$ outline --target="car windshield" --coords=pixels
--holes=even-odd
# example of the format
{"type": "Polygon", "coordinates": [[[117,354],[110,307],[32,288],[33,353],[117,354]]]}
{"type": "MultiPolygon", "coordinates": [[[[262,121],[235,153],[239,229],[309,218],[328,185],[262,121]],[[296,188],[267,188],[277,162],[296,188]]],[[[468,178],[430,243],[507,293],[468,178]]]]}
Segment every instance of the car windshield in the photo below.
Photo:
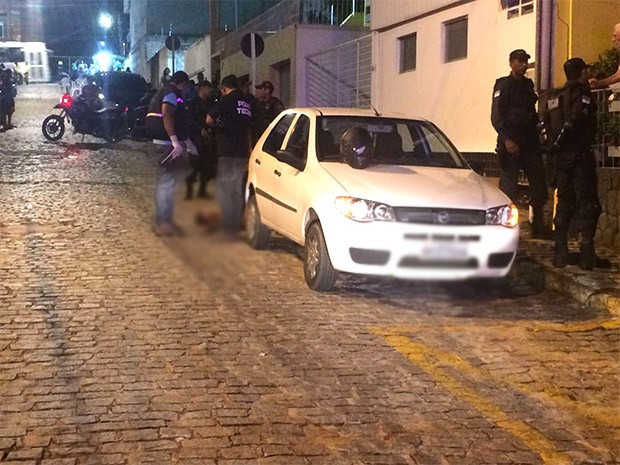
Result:
{"type": "Polygon", "coordinates": [[[323,116],[317,119],[317,157],[320,162],[344,162],[343,158],[340,153],[340,140],[343,134],[350,128],[359,127],[368,131],[373,141],[373,148],[371,158],[371,165],[392,165],[425,166],[451,168],[468,168],[468,164],[447,138],[436,126],[426,121],[377,117],[329,116],[323,116]]]}

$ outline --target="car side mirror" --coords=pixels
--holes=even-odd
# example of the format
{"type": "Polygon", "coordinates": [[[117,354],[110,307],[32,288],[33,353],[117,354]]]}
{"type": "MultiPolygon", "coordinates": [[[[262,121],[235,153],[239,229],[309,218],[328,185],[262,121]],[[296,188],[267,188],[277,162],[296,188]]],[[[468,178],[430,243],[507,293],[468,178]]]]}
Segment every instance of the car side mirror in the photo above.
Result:
{"type": "Polygon", "coordinates": [[[299,158],[297,154],[289,150],[278,150],[276,154],[276,158],[280,161],[284,163],[288,164],[301,171],[305,168],[305,160],[299,158]]]}
{"type": "Polygon", "coordinates": [[[486,165],[484,161],[474,160],[476,161],[470,161],[468,162],[473,171],[482,176],[484,176],[485,175],[486,165]]]}

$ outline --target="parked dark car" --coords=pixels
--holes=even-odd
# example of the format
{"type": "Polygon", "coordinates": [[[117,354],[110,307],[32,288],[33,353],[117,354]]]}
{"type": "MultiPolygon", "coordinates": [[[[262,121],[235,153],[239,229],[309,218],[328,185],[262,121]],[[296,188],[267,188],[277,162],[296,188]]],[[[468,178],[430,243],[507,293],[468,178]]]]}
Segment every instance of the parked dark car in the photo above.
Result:
{"type": "Polygon", "coordinates": [[[139,74],[119,71],[101,73],[96,77],[95,82],[102,90],[104,95],[105,100],[114,102],[121,106],[125,106],[131,109],[138,106],[142,98],[148,91],[149,87],[144,78],[139,74]]]}
{"type": "Polygon", "coordinates": [[[112,72],[101,73],[96,77],[95,81],[102,90],[105,100],[117,103],[119,106],[127,108],[127,117],[131,135],[133,139],[143,140],[147,139],[144,125],[149,101],[155,91],[151,87],[140,74],[117,71],[112,72]]]}

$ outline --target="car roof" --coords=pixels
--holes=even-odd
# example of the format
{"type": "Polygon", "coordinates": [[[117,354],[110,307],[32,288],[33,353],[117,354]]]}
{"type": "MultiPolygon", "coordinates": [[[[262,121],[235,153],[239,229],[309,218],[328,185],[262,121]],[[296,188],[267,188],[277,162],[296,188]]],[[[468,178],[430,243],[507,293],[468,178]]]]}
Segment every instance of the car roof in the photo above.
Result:
{"type": "Polygon", "coordinates": [[[371,117],[380,117],[402,119],[421,120],[425,120],[427,119],[412,115],[408,115],[392,113],[381,113],[377,114],[374,109],[367,109],[343,107],[297,107],[289,109],[292,111],[312,113],[316,116],[348,116],[371,117]]]}

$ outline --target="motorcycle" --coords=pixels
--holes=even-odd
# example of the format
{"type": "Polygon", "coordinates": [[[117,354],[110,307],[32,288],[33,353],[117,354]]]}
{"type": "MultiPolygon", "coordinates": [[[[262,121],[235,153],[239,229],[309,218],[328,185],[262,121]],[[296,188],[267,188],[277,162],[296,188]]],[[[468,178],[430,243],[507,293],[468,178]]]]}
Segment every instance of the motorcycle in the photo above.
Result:
{"type": "Polygon", "coordinates": [[[45,138],[51,141],[59,141],[65,133],[66,120],[74,126],[74,132],[84,135],[90,135],[102,138],[111,143],[115,143],[125,138],[129,130],[126,109],[118,106],[105,106],[97,90],[89,89],[85,85],[81,94],[74,99],[70,94],[63,94],[59,103],[55,105],[53,109],[61,109],[60,114],[52,114],[46,117],[42,124],[42,131],[45,138]]]}

